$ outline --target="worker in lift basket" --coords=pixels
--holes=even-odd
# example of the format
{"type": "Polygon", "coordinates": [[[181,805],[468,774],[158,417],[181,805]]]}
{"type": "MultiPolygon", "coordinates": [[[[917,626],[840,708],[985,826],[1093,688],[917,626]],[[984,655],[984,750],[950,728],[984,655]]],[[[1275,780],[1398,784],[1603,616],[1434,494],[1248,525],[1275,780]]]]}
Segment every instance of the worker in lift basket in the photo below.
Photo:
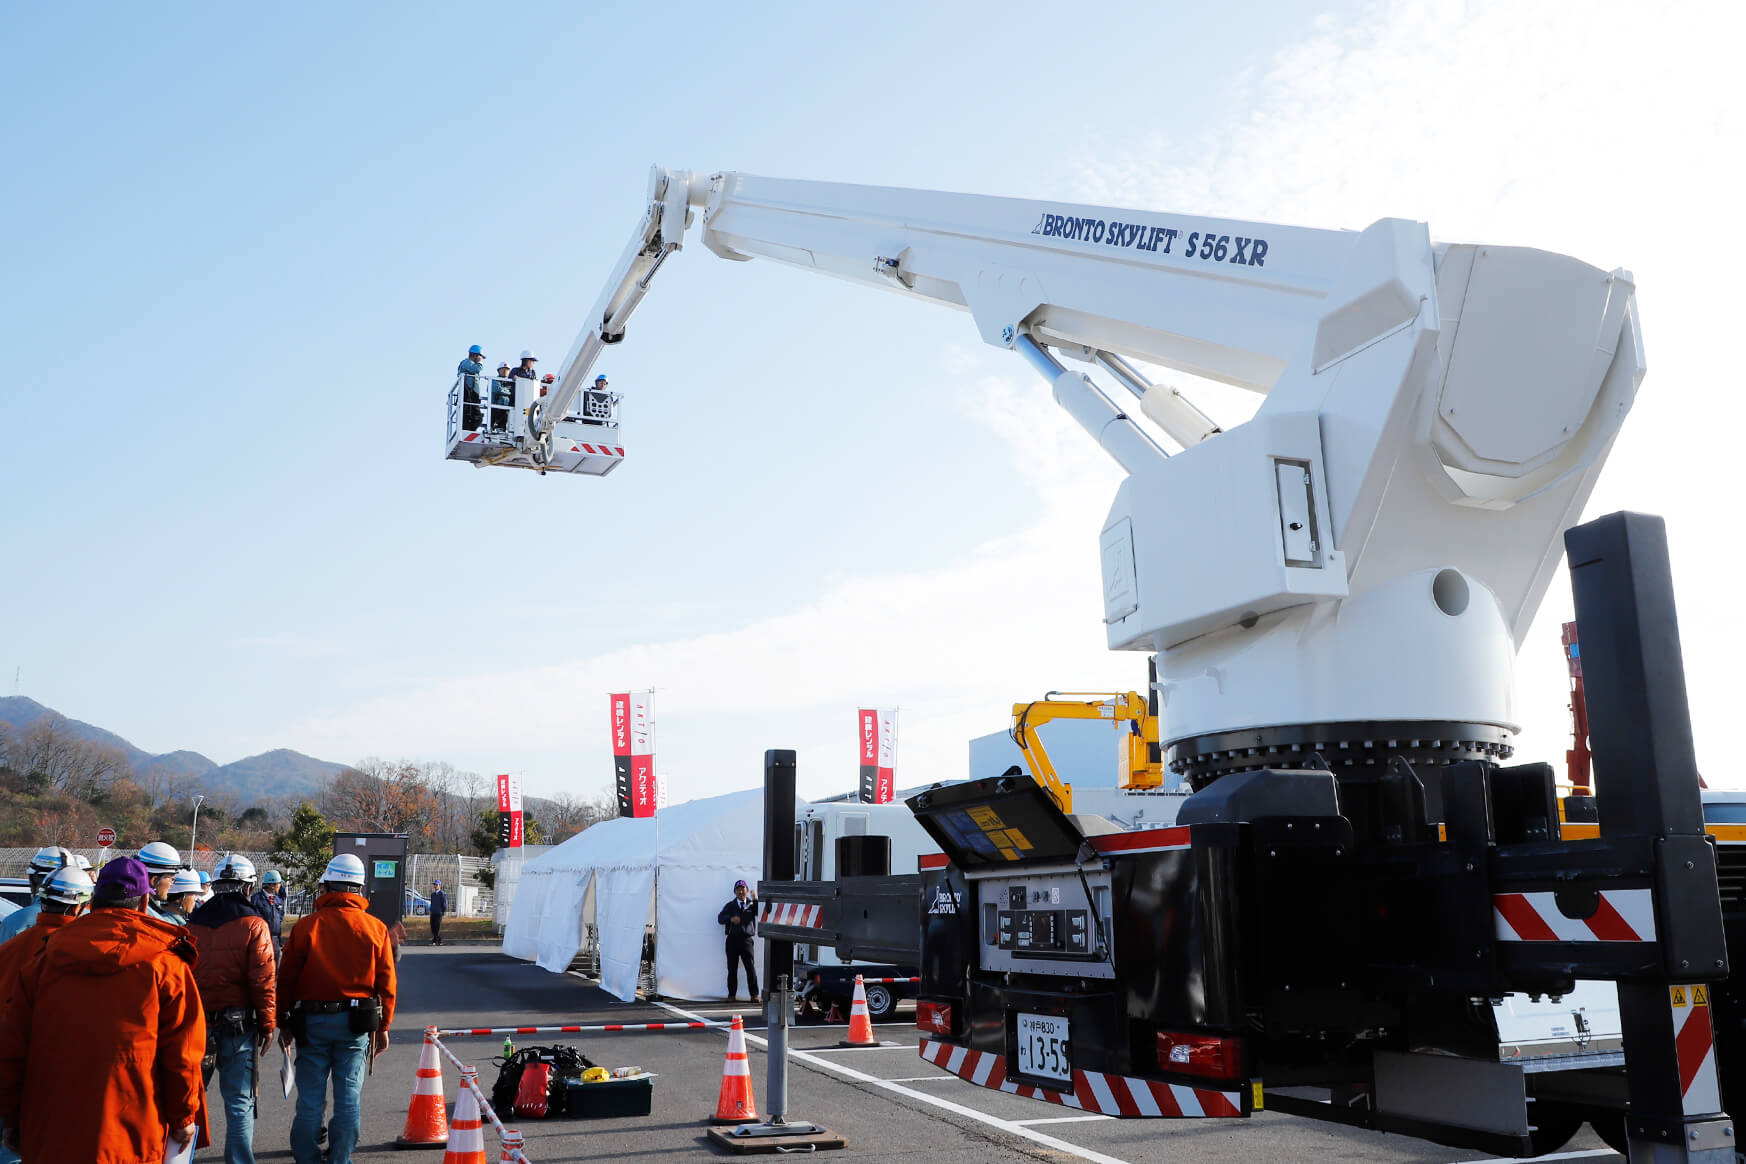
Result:
{"type": "Polygon", "coordinates": [[[457,365],[457,374],[462,378],[463,400],[462,428],[469,432],[476,431],[480,428],[481,413],[479,406],[481,402],[477,377],[484,372],[482,346],[474,343],[469,349],[466,357],[457,365]]]}
{"type": "Polygon", "coordinates": [[[726,941],[728,1000],[736,1001],[740,964],[745,966],[748,988],[748,1000],[756,1002],[760,996],[753,954],[753,939],[755,935],[757,903],[751,896],[746,880],[737,880],[734,885],[733,897],[718,914],[718,923],[724,926],[726,941]]]}

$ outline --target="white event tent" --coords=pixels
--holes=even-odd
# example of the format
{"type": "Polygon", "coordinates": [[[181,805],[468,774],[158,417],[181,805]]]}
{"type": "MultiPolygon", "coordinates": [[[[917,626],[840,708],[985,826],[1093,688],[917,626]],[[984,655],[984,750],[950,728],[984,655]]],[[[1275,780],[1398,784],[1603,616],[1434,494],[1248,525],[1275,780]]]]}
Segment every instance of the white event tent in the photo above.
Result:
{"type": "MultiPolygon", "coordinates": [[[[627,1001],[636,995],[646,925],[652,925],[655,938],[655,990],[662,995],[686,999],[711,999],[725,996],[724,930],[715,920],[738,878],[756,885],[763,860],[763,790],[756,789],[669,806],[650,818],[619,818],[599,823],[523,865],[503,940],[503,951],[561,974],[582,948],[585,924],[597,926],[603,989],[627,1001]]],[[[762,941],[755,955],[762,966],[762,941]]],[[[796,815],[806,803],[796,798],[796,815]]]]}

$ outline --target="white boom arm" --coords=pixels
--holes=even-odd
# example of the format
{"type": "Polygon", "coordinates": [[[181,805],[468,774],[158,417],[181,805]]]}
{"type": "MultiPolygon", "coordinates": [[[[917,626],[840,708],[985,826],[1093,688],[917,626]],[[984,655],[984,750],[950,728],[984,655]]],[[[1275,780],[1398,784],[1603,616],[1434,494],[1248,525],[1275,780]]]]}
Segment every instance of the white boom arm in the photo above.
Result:
{"type": "Polygon", "coordinates": [[[1109,645],[1158,653],[1164,736],[1188,773],[1265,765],[1278,750],[1349,748],[1409,735],[1443,758],[1506,754],[1513,729],[1512,659],[1558,563],[1563,529],[1577,519],[1644,372],[1630,276],[1527,248],[1432,244],[1425,224],[1388,218],[1353,233],[1141,211],[720,173],[707,177],[655,168],[647,215],[569,355],[537,435],[549,434],[605,343],[617,342],[656,268],[680,245],[691,207],[702,208],[702,244],[724,259],[766,258],[967,310],[985,342],[1020,351],[1051,380],[1055,397],[1128,472],[1101,533],[1109,645]],[[1224,433],[1174,389],[1149,383],[1129,358],[1233,384],[1266,395],[1254,418],[1224,433]],[[1184,451],[1170,458],[1147,428],[1056,355],[1092,362],[1138,397],[1141,411],[1184,451]]]}

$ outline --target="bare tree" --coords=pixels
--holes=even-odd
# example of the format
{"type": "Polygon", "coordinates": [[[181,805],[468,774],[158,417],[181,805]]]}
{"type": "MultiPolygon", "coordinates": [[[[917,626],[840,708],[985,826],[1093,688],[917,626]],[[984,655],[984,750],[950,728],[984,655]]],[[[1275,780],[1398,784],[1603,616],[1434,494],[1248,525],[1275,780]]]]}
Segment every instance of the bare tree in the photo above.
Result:
{"type": "Polygon", "coordinates": [[[95,799],[105,795],[118,779],[130,775],[131,769],[124,753],[115,746],[82,739],[70,731],[63,716],[46,715],[33,722],[8,745],[13,761],[11,765],[27,783],[83,800],[95,799]]]}

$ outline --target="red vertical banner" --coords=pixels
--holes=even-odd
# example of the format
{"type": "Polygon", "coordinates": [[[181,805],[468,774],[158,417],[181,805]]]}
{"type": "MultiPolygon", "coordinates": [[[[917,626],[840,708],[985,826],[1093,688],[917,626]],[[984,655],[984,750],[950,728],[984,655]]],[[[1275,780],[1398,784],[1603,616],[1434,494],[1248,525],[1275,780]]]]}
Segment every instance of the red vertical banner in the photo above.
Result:
{"type": "Polygon", "coordinates": [[[655,767],[654,695],[652,690],[629,693],[629,751],[631,782],[631,815],[637,817],[653,816],[658,804],[657,775],[655,767]]]}
{"type": "Polygon", "coordinates": [[[897,709],[858,709],[859,773],[860,777],[859,798],[862,802],[879,804],[892,802],[894,798],[894,764],[896,745],[897,709]]]}
{"type": "Polygon", "coordinates": [[[499,818],[499,847],[514,848],[523,846],[523,807],[519,779],[509,774],[499,774],[497,778],[497,794],[499,818]]]}
{"type": "Polygon", "coordinates": [[[610,695],[611,713],[610,729],[612,740],[618,812],[621,817],[634,816],[633,777],[632,771],[630,695],[626,692],[610,695]]]}

